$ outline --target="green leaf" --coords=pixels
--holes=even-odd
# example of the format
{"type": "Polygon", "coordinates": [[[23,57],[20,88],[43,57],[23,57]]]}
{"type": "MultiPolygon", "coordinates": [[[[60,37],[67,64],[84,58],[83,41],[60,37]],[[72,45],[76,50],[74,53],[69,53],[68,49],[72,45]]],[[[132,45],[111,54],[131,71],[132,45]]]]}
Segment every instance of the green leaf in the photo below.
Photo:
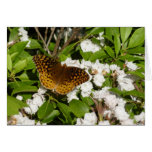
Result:
{"type": "Polygon", "coordinates": [[[53,51],[55,47],[55,43],[51,42],[48,47],[49,49],[49,50],[53,51]]]}
{"type": "Polygon", "coordinates": [[[95,27],[88,33],[89,35],[94,34],[98,34],[104,31],[104,27],[95,27]]]}
{"type": "Polygon", "coordinates": [[[12,71],[12,62],[10,54],[8,52],[7,57],[7,67],[10,72],[12,71]]]}
{"type": "Polygon", "coordinates": [[[13,62],[15,58],[19,53],[19,52],[15,52],[11,54],[11,59],[13,62]]]}
{"type": "Polygon", "coordinates": [[[140,56],[135,56],[127,54],[123,56],[119,56],[118,59],[126,61],[125,60],[131,61],[144,60],[144,57],[140,56]]]}
{"type": "Polygon", "coordinates": [[[132,30],[132,27],[120,27],[121,39],[123,43],[127,40],[132,30]]]}
{"type": "Polygon", "coordinates": [[[105,29],[105,33],[107,34],[105,34],[108,38],[108,39],[113,41],[112,38],[112,28],[110,27],[106,27],[105,29]]]}
{"type": "Polygon", "coordinates": [[[131,96],[130,95],[137,97],[143,98],[144,100],[144,94],[145,93],[141,92],[135,90],[130,91],[124,92],[124,96],[129,96],[127,95],[131,96]]]}
{"type": "Polygon", "coordinates": [[[83,102],[82,101],[73,99],[69,104],[70,107],[75,116],[80,118],[84,116],[84,114],[89,112],[89,106],[87,105],[83,102]]]}
{"type": "Polygon", "coordinates": [[[42,123],[49,123],[55,119],[53,118],[55,118],[61,113],[57,110],[53,110],[49,115],[42,120],[42,123]]]}
{"type": "Polygon", "coordinates": [[[125,73],[130,74],[140,77],[142,79],[146,78],[145,77],[141,72],[135,71],[129,71],[125,73]]]}
{"type": "Polygon", "coordinates": [[[125,93],[117,88],[112,88],[108,90],[118,95],[119,96],[123,96],[123,93],[125,93]]]}
{"type": "Polygon", "coordinates": [[[30,49],[36,49],[41,48],[41,46],[37,40],[33,39],[28,39],[30,40],[30,44],[28,45],[31,46],[26,48],[30,49]]]}
{"type": "Polygon", "coordinates": [[[106,47],[105,45],[104,50],[106,50],[106,51],[110,57],[115,58],[115,56],[114,52],[111,47],[107,46],[106,47]]]}
{"type": "Polygon", "coordinates": [[[11,54],[15,52],[19,52],[17,53],[19,54],[23,51],[26,46],[28,42],[29,41],[21,41],[23,42],[19,42],[15,44],[10,48],[9,53],[11,54]]]}
{"type": "Polygon", "coordinates": [[[25,71],[24,73],[23,73],[19,76],[16,77],[18,78],[22,81],[27,80],[29,80],[29,77],[25,71]]]}
{"type": "Polygon", "coordinates": [[[119,35],[119,27],[111,27],[112,31],[112,35],[119,35]]]}
{"type": "Polygon", "coordinates": [[[119,53],[121,47],[120,38],[119,40],[119,36],[120,35],[116,34],[114,36],[114,43],[116,56],[117,57],[119,53]]]}
{"type": "MultiPolygon", "coordinates": [[[[94,62],[98,59],[104,58],[108,57],[106,53],[105,53],[103,49],[100,50],[92,54],[89,58],[90,61],[93,62],[94,62]]],[[[86,56],[85,58],[87,58],[86,56]]]]}
{"type": "Polygon", "coordinates": [[[18,32],[18,27],[13,27],[15,28],[11,29],[9,38],[9,42],[18,40],[19,39],[18,32]]]}
{"type": "Polygon", "coordinates": [[[70,123],[72,122],[72,119],[70,114],[71,110],[70,107],[65,104],[58,102],[57,105],[58,106],[60,110],[63,114],[67,121],[70,123]]]}
{"type": "Polygon", "coordinates": [[[64,48],[60,54],[68,55],[71,51],[75,45],[75,43],[73,43],[64,48]]]}
{"type": "Polygon", "coordinates": [[[37,87],[36,86],[22,85],[22,86],[15,88],[14,89],[12,93],[12,95],[17,94],[15,93],[26,92],[37,92],[37,87]]]}
{"type": "Polygon", "coordinates": [[[7,96],[7,116],[11,116],[19,113],[19,109],[24,108],[22,107],[27,107],[27,104],[11,96],[7,96]]]}
{"type": "Polygon", "coordinates": [[[27,65],[24,70],[28,70],[36,68],[35,67],[35,65],[32,59],[34,58],[31,56],[30,56],[26,58],[27,62],[27,65]]]}
{"type": "Polygon", "coordinates": [[[81,50],[80,49],[80,53],[84,60],[89,60],[89,58],[94,54],[91,52],[84,52],[81,50]]]}
{"type": "Polygon", "coordinates": [[[45,118],[49,115],[51,114],[54,109],[52,103],[51,105],[50,101],[47,101],[43,103],[43,104],[39,109],[37,113],[38,118],[41,120],[45,118]]]}
{"type": "Polygon", "coordinates": [[[112,43],[114,43],[113,38],[112,40],[112,36],[107,35],[103,35],[101,36],[108,40],[112,43]]]}
{"type": "Polygon", "coordinates": [[[85,97],[81,96],[81,100],[89,106],[95,105],[94,104],[93,100],[89,97],[85,97]]]}
{"type": "Polygon", "coordinates": [[[7,83],[8,87],[12,88],[12,89],[20,87],[26,85],[24,86],[31,85],[37,82],[38,81],[32,80],[34,81],[30,80],[25,80],[27,81],[21,81],[9,82],[7,83]]]}
{"type": "Polygon", "coordinates": [[[145,48],[143,47],[139,47],[141,46],[131,49],[129,49],[128,48],[127,53],[132,54],[145,54],[145,48]]]}
{"type": "Polygon", "coordinates": [[[145,37],[145,29],[144,28],[140,28],[136,30],[133,34],[130,39],[128,48],[133,48],[140,45],[144,43],[145,37]]]}
{"type": "Polygon", "coordinates": [[[27,66],[27,62],[25,58],[24,60],[19,61],[14,65],[13,70],[14,75],[15,74],[21,72],[23,70],[25,70],[23,69],[27,66]]]}

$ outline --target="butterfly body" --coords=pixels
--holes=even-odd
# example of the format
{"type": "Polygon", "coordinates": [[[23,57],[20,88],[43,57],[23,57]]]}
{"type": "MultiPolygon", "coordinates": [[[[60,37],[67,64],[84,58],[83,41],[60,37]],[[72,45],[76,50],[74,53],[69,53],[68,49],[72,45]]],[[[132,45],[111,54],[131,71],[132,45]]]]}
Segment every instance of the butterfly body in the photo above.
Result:
{"type": "Polygon", "coordinates": [[[67,67],[66,64],[62,65],[61,64],[60,62],[56,61],[56,60],[43,55],[35,55],[33,58],[33,60],[36,65],[37,69],[39,73],[39,78],[41,83],[44,87],[48,89],[53,90],[58,93],[62,95],[64,95],[68,93],[74,89],[77,86],[89,80],[89,76],[87,72],[86,72],[82,69],[75,67],[67,67]]]}

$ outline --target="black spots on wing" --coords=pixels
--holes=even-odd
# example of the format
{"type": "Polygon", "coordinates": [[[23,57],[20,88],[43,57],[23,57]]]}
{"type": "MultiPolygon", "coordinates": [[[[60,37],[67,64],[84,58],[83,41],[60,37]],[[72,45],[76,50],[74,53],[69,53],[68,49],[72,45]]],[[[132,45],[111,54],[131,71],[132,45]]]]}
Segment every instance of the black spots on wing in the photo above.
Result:
{"type": "Polygon", "coordinates": [[[33,58],[33,62],[34,62],[39,73],[46,72],[47,72],[51,71],[55,64],[56,65],[58,63],[55,59],[48,57],[44,55],[35,55],[33,58]]]}

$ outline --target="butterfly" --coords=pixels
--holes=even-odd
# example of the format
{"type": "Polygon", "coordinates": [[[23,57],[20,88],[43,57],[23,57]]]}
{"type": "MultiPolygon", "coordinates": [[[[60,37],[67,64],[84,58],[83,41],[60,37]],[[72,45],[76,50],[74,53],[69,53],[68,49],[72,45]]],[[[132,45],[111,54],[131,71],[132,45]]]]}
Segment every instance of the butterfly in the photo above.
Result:
{"type": "Polygon", "coordinates": [[[59,94],[64,95],[70,92],[77,86],[89,80],[89,76],[87,72],[81,68],[69,66],[69,67],[65,64],[63,65],[55,59],[48,57],[44,55],[35,55],[33,58],[33,60],[39,73],[39,78],[41,83],[44,87],[48,89],[56,92],[59,94]]]}

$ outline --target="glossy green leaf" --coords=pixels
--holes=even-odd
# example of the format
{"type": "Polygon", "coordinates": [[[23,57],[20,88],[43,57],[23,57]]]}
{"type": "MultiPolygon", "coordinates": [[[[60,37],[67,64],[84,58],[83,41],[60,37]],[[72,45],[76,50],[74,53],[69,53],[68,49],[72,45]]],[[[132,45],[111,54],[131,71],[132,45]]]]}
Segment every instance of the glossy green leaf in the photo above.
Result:
{"type": "Polygon", "coordinates": [[[89,60],[89,58],[94,54],[91,52],[84,52],[81,50],[80,49],[80,53],[84,60],[89,60]]]}
{"type": "Polygon", "coordinates": [[[142,79],[144,79],[145,76],[140,72],[136,71],[129,71],[125,73],[130,74],[140,77],[142,79]]]}
{"type": "Polygon", "coordinates": [[[39,109],[37,113],[38,117],[40,120],[45,118],[49,115],[51,114],[54,109],[52,103],[51,105],[50,101],[47,101],[43,103],[43,104],[39,109]]]}
{"type": "Polygon", "coordinates": [[[129,43],[128,48],[133,48],[140,45],[144,43],[145,37],[145,29],[143,28],[138,28],[133,34],[130,39],[129,43]]]}
{"type": "Polygon", "coordinates": [[[114,43],[116,56],[117,57],[119,53],[121,47],[120,38],[119,40],[119,36],[120,35],[116,34],[114,36],[114,43]]]}
{"type": "Polygon", "coordinates": [[[144,60],[144,57],[140,56],[137,56],[133,55],[135,56],[127,54],[123,56],[119,56],[120,61],[121,60],[125,60],[124,61],[126,60],[131,61],[144,60]]]}
{"type": "Polygon", "coordinates": [[[12,71],[12,62],[10,54],[8,52],[7,57],[7,67],[10,72],[12,71]]]}
{"type": "Polygon", "coordinates": [[[102,49],[92,54],[89,58],[90,61],[93,62],[94,62],[98,59],[105,58],[109,56],[103,51],[105,50],[102,49]]]}
{"type": "Polygon", "coordinates": [[[139,47],[141,46],[131,49],[129,49],[128,48],[127,53],[132,54],[144,54],[145,52],[145,48],[143,47],[139,47]]]}
{"type": "Polygon", "coordinates": [[[88,33],[89,35],[94,34],[98,34],[104,31],[104,27],[95,27],[88,33]]]}
{"type": "Polygon", "coordinates": [[[9,82],[7,83],[8,87],[12,88],[12,89],[24,86],[24,85],[27,86],[31,85],[37,82],[36,80],[27,80],[25,81],[19,81],[9,82]]]}
{"type": "Polygon", "coordinates": [[[53,51],[55,47],[55,43],[51,42],[48,47],[49,49],[49,50],[53,51]]]}
{"type": "Polygon", "coordinates": [[[26,65],[27,67],[27,63],[26,59],[19,61],[14,65],[13,70],[14,75],[15,74],[20,72],[25,69],[26,65]]]}
{"type": "Polygon", "coordinates": [[[115,35],[119,35],[119,27],[111,27],[112,31],[112,32],[113,37],[115,35]]]}
{"type": "Polygon", "coordinates": [[[127,95],[131,96],[130,95],[137,97],[143,98],[144,100],[145,94],[144,96],[144,92],[140,92],[135,90],[130,91],[124,92],[124,96],[129,96],[127,95]]]}
{"type": "Polygon", "coordinates": [[[123,93],[125,93],[117,88],[112,88],[108,90],[118,95],[119,96],[123,96],[123,93]]]}
{"type": "Polygon", "coordinates": [[[22,86],[15,88],[14,89],[12,93],[13,95],[17,93],[24,92],[37,92],[37,87],[35,86],[22,85],[22,86]]]}
{"type": "Polygon", "coordinates": [[[73,99],[69,104],[69,105],[71,109],[71,110],[75,115],[76,116],[80,118],[84,116],[84,114],[89,112],[89,106],[87,105],[83,102],[82,101],[73,99]]]}
{"type": "Polygon", "coordinates": [[[11,29],[9,38],[9,42],[18,40],[19,39],[18,32],[19,34],[18,27],[13,27],[15,28],[11,29]]]}
{"type": "Polygon", "coordinates": [[[60,110],[63,114],[67,121],[70,123],[72,122],[72,119],[70,114],[71,110],[70,107],[65,104],[58,102],[57,105],[58,106],[60,110]]]}
{"type": "Polygon", "coordinates": [[[124,43],[128,38],[131,33],[132,29],[132,27],[120,27],[120,30],[122,43],[124,43]]]}
{"type": "Polygon", "coordinates": [[[81,100],[89,106],[95,105],[94,104],[93,100],[89,97],[85,97],[81,96],[81,100]]]}
{"type": "Polygon", "coordinates": [[[7,116],[11,116],[19,113],[19,109],[24,108],[22,107],[27,107],[27,104],[11,96],[7,96],[7,116]]]}
{"type": "Polygon", "coordinates": [[[15,52],[19,52],[17,53],[19,54],[23,51],[26,46],[28,42],[29,41],[21,41],[23,42],[19,42],[15,44],[10,48],[9,53],[11,54],[15,52]]]}
{"type": "Polygon", "coordinates": [[[60,113],[58,110],[53,110],[49,115],[42,120],[42,123],[49,123],[53,121],[60,113]]]}
{"type": "Polygon", "coordinates": [[[104,49],[108,54],[110,57],[115,58],[115,56],[114,52],[110,46],[105,46],[104,49]]]}
{"type": "Polygon", "coordinates": [[[30,40],[29,47],[26,48],[31,49],[36,49],[41,48],[41,46],[37,40],[33,39],[28,39],[30,40]]]}

